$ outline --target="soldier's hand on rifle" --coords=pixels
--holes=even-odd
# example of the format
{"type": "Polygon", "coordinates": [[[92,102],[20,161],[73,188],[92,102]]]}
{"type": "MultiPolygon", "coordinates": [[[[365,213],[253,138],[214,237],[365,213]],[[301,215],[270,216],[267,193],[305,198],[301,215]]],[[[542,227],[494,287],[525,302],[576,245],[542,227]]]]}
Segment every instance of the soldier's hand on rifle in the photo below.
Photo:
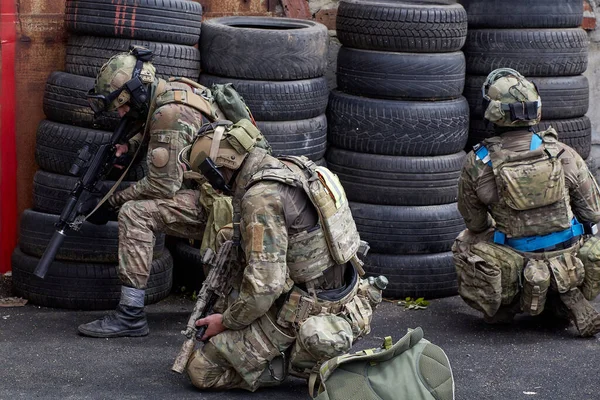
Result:
{"type": "Polygon", "coordinates": [[[196,321],[196,326],[199,327],[207,324],[207,328],[204,335],[200,340],[205,341],[218,334],[228,329],[222,324],[223,318],[222,314],[212,314],[204,318],[202,318],[196,321]]]}
{"type": "MultiPolygon", "coordinates": [[[[127,155],[128,153],[129,148],[127,143],[125,144],[116,144],[115,146],[116,148],[115,157],[118,158],[124,155],[127,155]]],[[[122,169],[127,166],[121,164],[117,163],[113,166],[119,169],[122,169]]]]}

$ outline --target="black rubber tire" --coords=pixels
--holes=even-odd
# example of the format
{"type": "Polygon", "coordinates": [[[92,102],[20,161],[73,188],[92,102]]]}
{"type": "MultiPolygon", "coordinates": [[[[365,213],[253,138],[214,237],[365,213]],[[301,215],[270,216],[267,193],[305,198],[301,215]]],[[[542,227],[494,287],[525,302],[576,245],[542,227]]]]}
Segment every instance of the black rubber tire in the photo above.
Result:
{"type": "Polygon", "coordinates": [[[579,75],[587,69],[588,61],[588,35],[581,27],[573,29],[474,29],[469,31],[464,51],[466,58],[468,74],[477,75],[486,75],[498,68],[512,68],[529,77],[540,76],[568,76],[579,75]]]}
{"type": "Polygon", "coordinates": [[[385,254],[413,254],[436,253],[450,251],[453,243],[460,232],[465,229],[465,225],[456,203],[418,207],[404,206],[387,206],[350,202],[350,208],[361,238],[369,243],[371,252],[385,254]]]}
{"type": "Polygon", "coordinates": [[[591,120],[586,116],[571,119],[555,120],[542,120],[539,125],[534,127],[537,131],[541,131],[547,129],[551,126],[558,132],[559,141],[566,144],[578,152],[578,153],[584,160],[589,156],[591,148],[592,133],[591,120]]]}
{"type": "Polygon", "coordinates": [[[232,83],[237,92],[241,95],[257,121],[286,121],[313,118],[325,113],[328,101],[329,91],[327,79],[323,77],[302,80],[288,81],[267,81],[247,80],[221,77],[203,73],[200,77],[200,83],[210,88],[214,84],[232,83]]]}
{"type": "Polygon", "coordinates": [[[190,245],[189,241],[177,238],[173,247],[172,254],[174,262],[174,272],[173,279],[174,287],[181,289],[185,287],[184,292],[196,292],[200,289],[205,278],[203,267],[202,258],[200,254],[199,241],[197,243],[197,247],[190,245]]]}
{"type": "Polygon", "coordinates": [[[383,293],[384,297],[402,299],[406,297],[432,299],[453,296],[458,292],[455,268],[451,252],[416,255],[394,255],[370,253],[367,256],[364,269],[370,275],[385,275],[389,283],[383,293]]]}
{"type": "MultiPolygon", "coordinates": [[[[536,77],[529,79],[536,84],[539,93],[542,100],[542,119],[561,119],[581,117],[588,111],[589,105],[589,83],[587,77],[580,75],[575,76],[555,77],[536,77]]],[[[468,100],[470,107],[470,114],[472,119],[483,118],[483,109],[482,86],[487,77],[483,76],[467,75],[465,83],[464,95],[468,100]]]]}
{"type": "Polygon", "coordinates": [[[460,50],[464,44],[467,31],[467,14],[464,8],[459,4],[445,4],[414,1],[409,3],[389,0],[341,0],[339,4],[336,20],[336,27],[338,39],[344,46],[361,49],[406,52],[432,53],[437,52],[451,52],[460,50]]]}
{"type": "Polygon", "coordinates": [[[202,7],[198,2],[182,0],[67,0],[66,5],[65,17],[66,27],[69,32],[78,34],[126,38],[189,45],[195,45],[199,39],[202,15],[202,7]]]}
{"type": "Polygon", "coordinates": [[[56,71],[50,74],[46,82],[43,103],[43,110],[47,118],[53,121],[73,125],[98,129],[112,130],[118,125],[120,118],[116,112],[107,113],[95,118],[86,98],[87,92],[94,87],[94,78],[76,75],[64,72],[56,71]]]}
{"type": "Polygon", "coordinates": [[[325,158],[321,158],[319,159],[314,161],[317,166],[320,166],[327,167],[327,163],[325,158]]]}
{"type": "Polygon", "coordinates": [[[368,154],[353,152],[332,147],[327,152],[327,164],[329,169],[336,173],[342,183],[349,200],[362,203],[385,205],[406,205],[411,206],[434,205],[453,203],[457,201],[458,188],[457,184],[466,154],[462,151],[454,154],[432,157],[405,157],[368,154]]]}
{"type": "Polygon", "coordinates": [[[586,162],[588,169],[597,182],[600,182],[600,144],[592,144],[591,147],[590,153],[587,158],[586,162]]]}
{"type": "Polygon", "coordinates": [[[469,137],[466,144],[465,149],[467,153],[473,150],[472,148],[483,140],[496,135],[494,131],[493,125],[486,120],[476,119],[472,119],[470,122],[469,133],[469,137]]]}
{"type": "Polygon", "coordinates": [[[198,49],[192,46],[138,40],[92,36],[83,36],[71,35],[68,40],[66,50],[66,60],[65,69],[68,73],[95,78],[103,64],[111,57],[118,53],[129,52],[129,45],[142,45],[153,52],[153,59],[152,63],[156,68],[156,76],[165,79],[172,77],[184,77],[197,81],[200,69],[200,53],[198,49]]]}
{"type": "MultiPolygon", "coordinates": [[[[116,264],[96,263],[82,263],[62,261],[53,262],[44,280],[32,275],[39,259],[25,254],[17,247],[12,256],[13,283],[15,291],[18,295],[27,299],[33,304],[40,306],[81,310],[108,310],[116,308],[120,298],[121,288],[121,282],[118,276],[116,264]]],[[[153,260],[152,267],[145,294],[145,305],[159,302],[170,294],[172,283],[173,261],[170,253],[166,248],[161,257],[153,260]]]]}
{"type": "MultiPolygon", "coordinates": [[[[113,263],[118,262],[118,222],[110,221],[105,225],[95,225],[85,221],[79,231],[67,231],[65,239],[56,256],[56,260],[84,262],[113,263]]],[[[58,222],[58,215],[48,214],[27,209],[21,215],[20,224],[19,247],[26,254],[37,257],[41,257],[56,229],[54,224],[58,222]]],[[[157,234],[154,249],[154,258],[159,257],[164,250],[165,234],[157,234]]]]}
{"type": "Polygon", "coordinates": [[[423,54],[424,53],[409,53],[389,52],[355,49],[343,46],[339,50],[337,61],[337,89],[344,92],[361,96],[376,98],[397,99],[432,100],[446,100],[460,97],[465,83],[465,71],[466,67],[464,54],[460,52],[423,54]]]}
{"type": "Polygon", "coordinates": [[[329,126],[328,141],[334,146],[348,150],[365,153],[400,156],[430,156],[456,153],[464,148],[468,135],[469,112],[467,100],[463,97],[451,100],[432,102],[375,99],[350,95],[334,89],[331,93],[327,116],[329,126]]]}
{"type": "Polygon", "coordinates": [[[226,77],[259,80],[291,80],[308,79],[323,76],[327,67],[328,31],[325,25],[312,21],[299,19],[259,17],[233,16],[209,19],[203,22],[200,44],[202,72],[226,77]]]}
{"type": "Polygon", "coordinates": [[[267,139],[272,148],[272,154],[275,156],[288,155],[298,156],[303,155],[312,160],[317,160],[323,158],[327,147],[327,117],[323,114],[317,117],[303,120],[291,121],[256,121],[258,127],[263,134],[267,139]]]}
{"type": "MultiPolygon", "coordinates": [[[[559,140],[574,149],[582,158],[586,159],[590,152],[592,133],[591,122],[587,116],[577,118],[557,120],[543,120],[540,124],[533,127],[537,132],[548,129],[551,125],[557,131],[559,140]]],[[[489,137],[495,136],[493,125],[487,124],[480,120],[472,120],[470,124],[470,132],[466,150],[470,151],[474,145],[489,137]]]]}
{"type": "Polygon", "coordinates": [[[550,0],[525,2],[521,0],[460,0],[466,10],[468,15],[469,28],[563,28],[580,27],[583,17],[583,2],[579,0],[550,0]]]}
{"type": "MultiPolygon", "coordinates": [[[[68,198],[71,191],[78,181],[77,177],[62,175],[40,170],[34,174],[33,185],[33,201],[32,210],[52,214],[60,214],[68,198]]],[[[116,182],[107,180],[100,183],[100,190],[105,192],[111,189],[116,182]]],[[[119,191],[131,186],[134,182],[126,181],[122,181],[116,190],[119,191]]]]}
{"type": "MultiPolygon", "coordinates": [[[[52,122],[53,121],[44,120],[39,123],[36,138],[36,142],[35,159],[40,168],[47,171],[70,176],[69,170],[76,159],[79,150],[89,140],[93,151],[93,147],[109,142],[111,132],[90,129],[52,122]]],[[[127,181],[137,181],[145,176],[147,169],[144,149],[141,149],[138,155],[138,160],[132,165],[124,179],[127,181]]],[[[109,179],[118,180],[123,171],[113,168],[107,177],[109,179]]]]}

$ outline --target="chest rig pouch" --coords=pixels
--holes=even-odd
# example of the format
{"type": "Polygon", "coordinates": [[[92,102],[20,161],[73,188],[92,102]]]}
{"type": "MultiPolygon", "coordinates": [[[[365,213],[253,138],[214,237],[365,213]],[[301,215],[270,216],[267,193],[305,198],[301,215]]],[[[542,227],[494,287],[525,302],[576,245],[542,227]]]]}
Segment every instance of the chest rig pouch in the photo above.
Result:
{"type": "MultiPolygon", "coordinates": [[[[344,190],[336,175],[326,168],[318,166],[313,162],[305,157],[279,157],[290,169],[284,169],[264,170],[253,176],[247,186],[248,187],[261,180],[272,180],[303,188],[318,214],[320,229],[307,233],[299,233],[290,239],[290,245],[295,244],[296,250],[290,247],[288,255],[299,259],[290,260],[290,277],[297,283],[306,282],[319,276],[334,263],[341,264],[351,262],[358,271],[362,273],[362,263],[356,255],[361,245],[359,234],[352,216],[344,190]],[[314,269],[315,265],[309,260],[300,258],[301,253],[305,256],[311,252],[320,256],[311,258],[324,260],[322,250],[327,250],[333,263],[329,262],[314,269]],[[294,257],[297,252],[299,257],[294,257]]],[[[323,264],[321,260],[318,264],[323,264]]]]}
{"type": "Polygon", "coordinates": [[[492,167],[500,201],[490,206],[498,228],[508,237],[520,237],[534,235],[541,235],[569,228],[573,218],[562,164],[560,157],[563,151],[558,149],[555,131],[551,130],[533,135],[529,151],[517,153],[503,149],[500,138],[488,139],[475,149],[478,158],[492,167]]]}

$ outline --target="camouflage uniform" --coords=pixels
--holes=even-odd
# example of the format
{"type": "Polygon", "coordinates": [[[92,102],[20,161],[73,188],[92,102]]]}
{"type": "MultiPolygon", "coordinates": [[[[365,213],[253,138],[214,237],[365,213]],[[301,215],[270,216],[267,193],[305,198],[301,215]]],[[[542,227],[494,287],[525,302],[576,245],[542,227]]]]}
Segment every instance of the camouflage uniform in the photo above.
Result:
{"type": "Polygon", "coordinates": [[[486,108],[484,117],[495,124],[501,135],[485,140],[467,156],[459,182],[458,207],[468,228],[457,237],[452,249],[457,273],[459,294],[472,307],[483,312],[487,322],[509,322],[517,312],[540,315],[544,310],[572,319],[582,337],[600,332],[600,316],[588,301],[600,294],[600,239],[586,234],[583,223],[592,224],[600,221],[600,190],[581,157],[570,147],[559,142],[555,129],[537,133],[527,127],[538,124],[541,117],[541,102],[535,86],[515,70],[502,68],[489,74],[482,88],[486,108]]]}
{"type": "MultiPolygon", "coordinates": [[[[155,85],[156,91],[146,132],[149,137],[147,157],[148,172],[146,176],[128,188],[113,195],[109,202],[116,206],[120,206],[119,219],[119,274],[124,285],[140,289],[145,289],[150,271],[155,232],[163,232],[170,235],[186,238],[202,239],[207,220],[207,213],[200,205],[200,190],[185,189],[184,178],[184,169],[178,160],[178,154],[185,147],[191,144],[197,132],[203,124],[209,121],[200,111],[185,104],[165,103],[165,97],[174,90],[183,90],[190,96],[194,96],[192,87],[182,82],[167,82],[161,80],[155,85]]],[[[137,135],[130,142],[129,152],[134,154],[140,144],[141,135],[137,135]]]]}
{"type": "Polygon", "coordinates": [[[279,170],[283,176],[289,176],[290,168],[261,149],[255,148],[248,156],[235,181],[235,187],[245,188],[251,180],[255,182],[246,190],[237,191],[234,198],[241,198],[241,225],[242,249],[245,256],[242,281],[238,296],[223,313],[223,325],[228,329],[213,337],[189,359],[187,370],[193,384],[202,389],[223,389],[240,388],[253,391],[262,386],[278,384],[288,368],[292,374],[307,377],[318,363],[347,351],[355,340],[369,332],[373,308],[381,299],[369,301],[367,284],[356,277],[351,284],[347,278],[354,267],[334,264],[325,242],[318,242],[321,230],[317,213],[309,198],[301,187],[255,178],[266,172],[277,175],[279,170]],[[320,263],[325,271],[321,277],[306,281],[299,277],[302,273],[295,265],[320,263]],[[286,307],[295,307],[294,299],[307,300],[304,318],[294,319],[302,306],[286,314],[286,307]],[[343,292],[337,299],[329,301],[322,296],[333,288],[343,292]]]}
{"type": "MultiPolygon", "coordinates": [[[[493,168],[477,158],[473,150],[467,156],[459,182],[458,207],[468,228],[457,238],[453,249],[459,282],[459,293],[468,304],[481,311],[489,322],[499,322],[521,311],[536,315],[544,310],[544,298],[551,297],[547,304],[553,306],[547,311],[556,313],[563,306],[556,301],[557,293],[552,287],[550,274],[537,285],[541,295],[534,299],[534,307],[530,304],[533,293],[529,293],[527,282],[530,273],[539,276],[540,272],[537,268],[544,265],[527,266],[531,259],[548,261],[567,253],[576,255],[584,242],[580,239],[568,249],[538,253],[516,251],[509,247],[491,243],[494,229],[518,232],[515,237],[541,235],[566,228],[559,226],[560,212],[550,206],[541,208],[530,214],[522,224],[517,215],[511,215],[510,207],[502,207],[493,168]],[[475,279],[469,271],[475,271],[472,265],[477,265],[479,277],[475,279]],[[521,279],[525,280],[524,289],[520,288],[521,279]]],[[[600,192],[583,159],[573,149],[555,140],[554,130],[541,134],[548,140],[555,142],[556,151],[561,152],[560,158],[564,171],[566,194],[567,215],[574,216],[580,221],[600,222],[600,192]]],[[[528,152],[533,134],[524,129],[505,132],[499,137],[493,138],[496,145],[507,151],[517,153],[528,152]]],[[[533,192],[543,193],[548,182],[532,182],[533,192]],[[539,188],[534,187],[536,183],[540,184],[539,188]]],[[[586,260],[573,260],[577,264],[586,264],[586,260]]]]}

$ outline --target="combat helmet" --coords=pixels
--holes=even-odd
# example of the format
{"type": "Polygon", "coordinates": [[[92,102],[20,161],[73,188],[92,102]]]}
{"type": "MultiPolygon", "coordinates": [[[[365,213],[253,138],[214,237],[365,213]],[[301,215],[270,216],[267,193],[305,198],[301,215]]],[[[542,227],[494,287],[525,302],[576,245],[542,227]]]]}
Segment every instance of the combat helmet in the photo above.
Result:
{"type": "Polygon", "coordinates": [[[246,119],[241,119],[235,124],[227,120],[222,120],[203,126],[197,134],[197,138],[192,145],[185,148],[180,155],[180,160],[189,166],[191,170],[201,173],[215,189],[228,194],[231,190],[231,184],[225,178],[220,168],[226,168],[233,171],[238,171],[249,153],[256,147],[265,148],[268,144],[259,130],[252,122],[246,119]]]}
{"type": "Polygon", "coordinates": [[[541,100],[537,88],[534,83],[529,81],[521,75],[518,71],[508,68],[501,68],[493,71],[488,75],[482,87],[483,103],[485,113],[483,117],[498,126],[505,127],[516,127],[537,125],[540,121],[541,117],[541,100]]]}
{"type": "Polygon", "coordinates": [[[95,85],[87,94],[88,101],[93,111],[97,114],[107,111],[112,111],[125,104],[129,104],[132,109],[143,116],[147,114],[150,102],[149,85],[156,80],[156,68],[151,64],[152,58],[152,51],[140,46],[131,46],[129,52],[117,54],[109,59],[101,68],[95,80],[95,85]]]}

